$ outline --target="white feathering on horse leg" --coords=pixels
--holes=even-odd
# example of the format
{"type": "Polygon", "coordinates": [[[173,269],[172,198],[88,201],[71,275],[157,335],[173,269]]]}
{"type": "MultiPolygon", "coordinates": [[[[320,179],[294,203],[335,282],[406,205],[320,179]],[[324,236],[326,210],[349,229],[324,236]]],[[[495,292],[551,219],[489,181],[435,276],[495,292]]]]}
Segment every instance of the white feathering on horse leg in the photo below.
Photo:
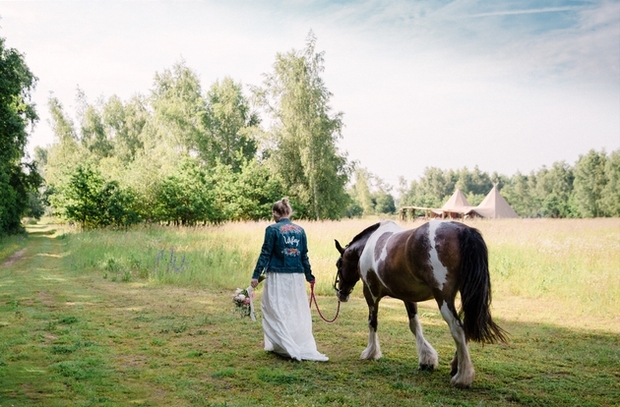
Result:
{"type": "Polygon", "coordinates": [[[451,378],[451,385],[460,388],[466,388],[470,386],[474,379],[475,373],[471,360],[465,334],[459,322],[453,314],[448,305],[444,302],[440,309],[442,315],[448,324],[452,335],[455,341],[457,349],[458,365],[457,373],[451,378]]]}
{"type": "Polygon", "coordinates": [[[379,343],[377,332],[371,329],[370,328],[369,335],[369,339],[367,348],[362,352],[360,359],[365,360],[377,360],[381,358],[382,354],[379,343]]]}
{"type": "Polygon", "coordinates": [[[412,319],[410,319],[410,328],[415,337],[418,352],[419,364],[422,369],[432,367],[434,370],[438,365],[438,355],[436,351],[425,338],[423,334],[423,329],[420,323],[417,315],[412,319]]]}

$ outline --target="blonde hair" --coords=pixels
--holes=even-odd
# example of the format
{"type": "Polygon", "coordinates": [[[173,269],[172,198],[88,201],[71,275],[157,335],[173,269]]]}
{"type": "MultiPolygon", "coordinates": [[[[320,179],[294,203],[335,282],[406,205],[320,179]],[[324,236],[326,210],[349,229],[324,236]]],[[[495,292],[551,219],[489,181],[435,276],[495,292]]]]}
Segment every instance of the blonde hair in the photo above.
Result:
{"type": "Polygon", "coordinates": [[[293,212],[289,199],[285,197],[275,203],[274,204],[272,210],[280,217],[287,217],[291,216],[293,212]]]}

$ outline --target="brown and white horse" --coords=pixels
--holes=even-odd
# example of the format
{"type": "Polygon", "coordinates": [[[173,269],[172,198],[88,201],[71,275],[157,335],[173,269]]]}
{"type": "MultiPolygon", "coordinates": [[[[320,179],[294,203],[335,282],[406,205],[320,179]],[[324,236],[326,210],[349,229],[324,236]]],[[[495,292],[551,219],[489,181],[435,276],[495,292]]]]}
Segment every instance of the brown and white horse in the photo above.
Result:
{"type": "Polygon", "coordinates": [[[433,299],[437,302],[441,314],[447,323],[456,344],[456,352],[451,364],[451,385],[463,388],[470,386],[475,375],[468,348],[468,340],[490,343],[506,340],[506,332],[494,323],[490,314],[491,292],[487,247],[479,231],[461,223],[432,220],[415,229],[405,230],[392,221],[385,221],[369,227],[360,233],[344,248],[335,240],[336,246],[340,254],[337,264],[338,271],[334,286],[340,301],[346,302],[356,283],[361,278],[363,282],[363,291],[369,310],[369,336],[368,345],[361,355],[361,359],[376,360],[382,356],[377,334],[377,315],[379,302],[384,295],[404,301],[409,319],[409,326],[416,339],[420,368],[424,370],[433,370],[438,364],[438,352],[426,341],[417,313],[417,302],[433,299]],[[460,291],[462,321],[455,307],[455,295],[460,291]]]}

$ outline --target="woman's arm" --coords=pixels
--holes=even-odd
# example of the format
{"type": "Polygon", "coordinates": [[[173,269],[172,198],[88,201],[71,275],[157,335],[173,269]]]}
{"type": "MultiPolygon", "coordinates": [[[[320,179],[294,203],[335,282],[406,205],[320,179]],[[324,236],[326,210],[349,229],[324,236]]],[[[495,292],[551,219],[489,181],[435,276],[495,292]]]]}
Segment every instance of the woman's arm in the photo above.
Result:
{"type": "Polygon", "coordinates": [[[258,279],[260,275],[263,271],[268,266],[271,259],[272,254],[276,236],[274,228],[267,227],[265,233],[264,241],[261,250],[257,263],[252,276],[252,279],[258,279]]]}

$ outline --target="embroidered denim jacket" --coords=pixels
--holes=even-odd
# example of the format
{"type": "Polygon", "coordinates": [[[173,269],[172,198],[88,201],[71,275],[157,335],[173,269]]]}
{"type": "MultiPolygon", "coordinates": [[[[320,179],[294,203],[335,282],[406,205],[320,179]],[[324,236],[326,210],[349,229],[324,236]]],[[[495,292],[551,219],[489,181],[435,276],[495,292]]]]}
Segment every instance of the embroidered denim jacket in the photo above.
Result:
{"type": "Polygon", "coordinates": [[[307,282],[313,281],[314,277],[311,272],[311,267],[308,256],[307,239],[304,229],[285,218],[267,227],[265,231],[265,236],[260,255],[253,273],[252,278],[257,280],[263,271],[267,272],[290,273],[304,273],[307,282]]]}

